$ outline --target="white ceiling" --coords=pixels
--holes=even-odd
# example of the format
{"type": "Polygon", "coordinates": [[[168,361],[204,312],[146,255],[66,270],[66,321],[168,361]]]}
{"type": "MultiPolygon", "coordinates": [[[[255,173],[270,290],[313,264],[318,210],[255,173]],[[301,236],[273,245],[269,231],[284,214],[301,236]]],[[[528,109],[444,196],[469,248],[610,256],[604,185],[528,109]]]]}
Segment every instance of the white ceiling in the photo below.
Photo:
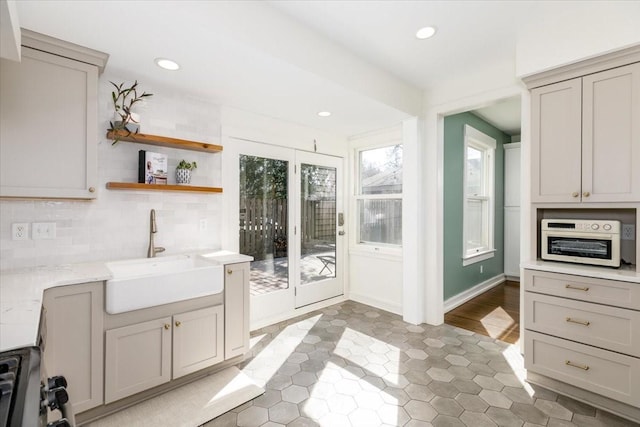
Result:
{"type": "MultiPolygon", "coordinates": [[[[16,1],[20,26],[108,53],[107,73],[131,80],[171,86],[223,104],[347,136],[393,125],[407,117],[418,114],[424,93],[457,80],[462,81],[477,73],[490,73],[498,64],[509,73],[507,84],[512,84],[515,76],[516,47],[523,30],[543,31],[549,14],[608,19],[602,8],[617,10],[619,15],[640,17],[640,2],[557,1],[551,2],[525,1],[172,1],[142,0],[116,1],[16,1]],[[155,67],[153,59],[160,56],[174,59],[184,67],[178,72],[168,72],[155,67]],[[415,30],[425,25],[435,25],[438,29],[436,36],[428,40],[416,40],[415,30]],[[315,114],[327,109],[334,114],[325,120],[315,114]]],[[[505,103],[490,115],[497,125],[511,104],[505,103]]]]}
{"type": "Polygon", "coordinates": [[[504,132],[509,135],[520,135],[521,131],[521,97],[518,96],[500,100],[488,106],[474,110],[474,113],[504,132]]]}

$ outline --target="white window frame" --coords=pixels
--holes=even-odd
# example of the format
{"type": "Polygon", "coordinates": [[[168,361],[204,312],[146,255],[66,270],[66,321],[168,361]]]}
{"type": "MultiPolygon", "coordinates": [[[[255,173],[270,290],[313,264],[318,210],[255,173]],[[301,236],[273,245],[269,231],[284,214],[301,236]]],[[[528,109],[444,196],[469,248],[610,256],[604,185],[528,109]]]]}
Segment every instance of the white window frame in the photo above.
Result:
{"type": "MultiPolygon", "coordinates": [[[[401,141],[388,141],[384,143],[361,146],[354,149],[354,171],[353,206],[355,231],[353,244],[355,248],[369,252],[378,253],[385,253],[391,255],[400,255],[402,251],[402,244],[396,244],[376,242],[364,242],[360,241],[360,222],[358,204],[360,200],[398,200],[403,201],[403,193],[376,194],[362,194],[360,180],[361,176],[360,172],[361,166],[361,152],[397,146],[398,145],[403,146],[403,142],[401,141]]],[[[404,157],[403,159],[403,169],[404,167],[404,157]]]]}
{"type": "Polygon", "coordinates": [[[464,130],[464,152],[463,185],[463,245],[462,262],[464,267],[494,257],[496,252],[494,239],[495,233],[495,152],[497,144],[495,139],[492,138],[469,125],[465,125],[464,130]],[[488,200],[488,212],[485,225],[487,228],[488,245],[484,247],[471,250],[467,247],[468,242],[467,237],[467,201],[470,199],[481,200],[488,200]],[[484,177],[484,183],[486,187],[485,194],[479,196],[467,194],[467,156],[468,146],[484,152],[484,165],[483,169],[484,177]]]}

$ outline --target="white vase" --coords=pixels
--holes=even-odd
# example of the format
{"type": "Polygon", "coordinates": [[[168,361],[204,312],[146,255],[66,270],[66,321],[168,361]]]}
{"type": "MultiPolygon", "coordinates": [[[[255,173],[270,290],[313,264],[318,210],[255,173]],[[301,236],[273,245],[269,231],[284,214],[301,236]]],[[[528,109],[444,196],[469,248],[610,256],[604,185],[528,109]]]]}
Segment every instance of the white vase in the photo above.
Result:
{"type": "MultiPolygon", "coordinates": [[[[132,133],[136,133],[140,131],[140,125],[139,123],[140,119],[139,115],[135,113],[131,113],[129,122],[125,126],[128,131],[132,133]]],[[[112,121],[114,129],[122,129],[122,116],[115,112],[112,121]]]]}
{"type": "Polygon", "coordinates": [[[191,179],[191,171],[187,169],[176,169],[176,183],[179,184],[189,184],[191,179]]]}

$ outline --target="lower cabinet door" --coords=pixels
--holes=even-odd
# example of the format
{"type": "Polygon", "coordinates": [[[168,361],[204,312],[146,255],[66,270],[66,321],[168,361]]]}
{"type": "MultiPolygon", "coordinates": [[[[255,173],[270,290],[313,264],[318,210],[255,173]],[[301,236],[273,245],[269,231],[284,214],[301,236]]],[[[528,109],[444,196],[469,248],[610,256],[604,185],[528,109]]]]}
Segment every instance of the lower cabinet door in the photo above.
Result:
{"type": "Polygon", "coordinates": [[[248,262],[225,265],[225,289],[224,293],[225,319],[225,360],[238,356],[243,355],[249,351],[249,312],[250,314],[249,301],[250,296],[249,287],[250,266],[248,262]]]}
{"type": "Polygon", "coordinates": [[[171,343],[172,339],[171,317],[163,318],[106,331],[105,378],[105,403],[110,403],[169,381],[171,377],[171,343]]]}
{"type": "Polygon", "coordinates": [[[45,339],[43,358],[47,375],[64,375],[68,383],[67,389],[74,413],[79,413],[103,404],[103,366],[104,294],[104,282],[91,283],[71,286],[62,286],[44,290],[43,311],[45,322],[41,331],[45,339]]]}
{"type": "Polygon", "coordinates": [[[173,316],[173,379],[177,378],[213,365],[224,360],[224,312],[223,305],[218,305],[173,316]]]}

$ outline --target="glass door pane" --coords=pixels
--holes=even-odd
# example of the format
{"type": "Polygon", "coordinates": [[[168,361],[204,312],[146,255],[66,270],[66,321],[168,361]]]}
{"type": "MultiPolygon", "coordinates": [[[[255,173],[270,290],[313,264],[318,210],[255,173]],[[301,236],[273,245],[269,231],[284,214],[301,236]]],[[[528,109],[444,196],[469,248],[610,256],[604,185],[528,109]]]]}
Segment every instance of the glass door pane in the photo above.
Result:
{"type": "Polygon", "coordinates": [[[344,291],[343,280],[344,241],[345,230],[343,221],[339,222],[339,218],[344,217],[341,186],[342,180],[342,159],[316,153],[296,152],[297,183],[296,188],[296,247],[295,257],[296,261],[295,304],[297,308],[341,295],[344,291]]]}
{"type": "Polygon", "coordinates": [[[248,155],[240,155],[239,245],[240,253],[253,256],[254,260],[251,264],[250,293],[254,296],[267,294],[275,291],[288,289],[289,285],[288,271],[289,267],[288,226],[288,161],[248,155]]]}
{"type": "Polygon", "coordinates": [[[301,216],[301,254],[300,263],[301,285],[336,277],[336,168],[301,163],[301,170],[300,208],[301,216]]]}

